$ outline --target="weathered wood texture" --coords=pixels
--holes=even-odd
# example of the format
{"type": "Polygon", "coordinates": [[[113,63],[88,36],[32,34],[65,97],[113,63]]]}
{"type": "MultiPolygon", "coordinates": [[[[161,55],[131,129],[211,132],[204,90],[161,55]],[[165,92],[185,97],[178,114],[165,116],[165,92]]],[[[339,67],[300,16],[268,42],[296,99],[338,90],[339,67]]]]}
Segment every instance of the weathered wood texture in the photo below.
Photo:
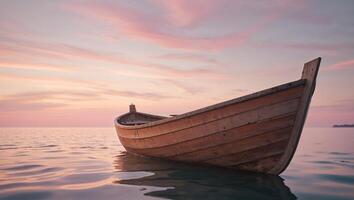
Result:
{"type": "Polygon", "coordinates": [[[293,130],[292,130],[290,139],[288,144],[283,155],[280,160],[269,172],[273,174],[279,174],[284,171],[289,164],[296,150],[304,125],[311,100],[315,90],[316,85],[316,81],[320,65],[321,59],[320,57],[309,62],[305,63],[302,74],[302,79],[307,81],[306,82],[304,91],[302,95],[293,130]]]}
{"type": "Polygon", "coordinates": [[[241,140],[250,137],[262,134],[271,131],[277,130],[283,128],[289,127],[293,125],[295,117],[295,113],[289,115],[260,122],[246,125],[219,132],[205,136],[200,137],[186,141],[182,142],[177,142],[172,145],[165,146],[161,143],[161,147],[141,149],[136,149],[126,146],[126,148],[137,153],[142,154],[147,154],[156,157],[162,157],[183,156],[188,153],[192,153],[199,150],[204,150],[208,151],[209,148],[214,146],[221,145],[235,141],[241,140]]]}
{"type": "Polygon", "coordinates": [[[313,93],[320,60],[320,58],[305,64],[302,79],[242,97],[173,117],[166,118],[137,112],[125,114],[117,118],[115,122],[118,136],[121,142],[127,151],[148,156],[157,157],[186,162],[195,162],[205,164],[265,173],[278,174],[284,170],[290,161],[295,151],[303,126],[310,101],[313,93]],[[134,123],[134,119],[141,119],[154,121],[145,124],[129,126],[124,124],[125,122],[134,123]]]}
{"type": "MultiPolygon", "coordinates": [[[[201,123],[205,123],[205,120],[209,121],[222,116],[217,116],[220,114],[227,116],[234,113],[233,109],[229,107],[231,106],[242,107],[244,103],[250,100],[255,100],[256,102],[258,98],[268,96],[272,96],[272,94],[292,89],[301,86],[305,85],[305,80],[299,80],[285,84],[265,90],[238,98],[227,101],[194,111],[173,117],[168,118],[160,120],[146,124],[134,126],[125,126],[119,123],[116,123],[116,127],[119,127],[119,135],[123,137],[132,138],[140,138],[149,137],[153,136],[160,135],[180,129],[182,129],[197,125],[201,123]],[[134,130],[139,132],[132,135],[129,130],[134,130]]],[[[259,104],[254,104],[257,106],[261,106],[263,103],[259,100],[259,104]]],[[[118,117],[115,121],[120,121],[122,117],[118,117]]],[[[296,91],[291,91],[297,93],[296,91]]]]}
{"type": "Polygon", "coordinates": [[[219,159],[225,156],[232,155],[242,152],[254,149],[260,147],[269,145],[280,140],[287,140],[289,137],[289,132],[290,128],[287,128],[273,131],[240,140],[235,141],[221,145],[214,146],[207,149],[203,149],[198,151],[191,152],[186,154],[173,157],[173,159],[181,161],[190,161],[203,162],[214,159],[219,159]]]}
{"type": "Polygon", "coordinates": [[[173,132],[149,138],[135,139],[120,137],[120,139],[123,145],[128,147],[141,148],[139,149],[151,148],[170,145],[181,142],[205,136],[248,124],[255,123],[259,121],[264,120],[275,117],[288,114],[289,113],[296,112],[299,102],[299,98],[259,108],[258,109],[240,113],[229,117],[220,119],[207,123],[196,126],[191,127],[173,132]],[[165,141],[162,144],[161,141],[165,141]]]}

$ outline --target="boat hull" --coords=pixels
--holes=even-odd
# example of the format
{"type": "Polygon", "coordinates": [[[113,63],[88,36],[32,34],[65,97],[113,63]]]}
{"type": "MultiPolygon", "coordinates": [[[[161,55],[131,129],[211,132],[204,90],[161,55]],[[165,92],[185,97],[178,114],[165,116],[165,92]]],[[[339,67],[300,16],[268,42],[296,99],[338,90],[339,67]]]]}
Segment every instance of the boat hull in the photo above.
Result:
{"type": "Polygon", "coordinates": [[[302,79],[239,98],[228,101],[191,112],[174,117],[168,118],[137,126],[127,126],[119,123],[119,117],[116,121],[116,128],[119,139],[127,151],[142,155],[178,161],[196,163],[264,173],[279,174],[287,167],[295,151],[306,116],[307,111],[314,89],[315,80],[318,70],[320,60],[318,59],[305,64],[304,72],[302,79]]]}

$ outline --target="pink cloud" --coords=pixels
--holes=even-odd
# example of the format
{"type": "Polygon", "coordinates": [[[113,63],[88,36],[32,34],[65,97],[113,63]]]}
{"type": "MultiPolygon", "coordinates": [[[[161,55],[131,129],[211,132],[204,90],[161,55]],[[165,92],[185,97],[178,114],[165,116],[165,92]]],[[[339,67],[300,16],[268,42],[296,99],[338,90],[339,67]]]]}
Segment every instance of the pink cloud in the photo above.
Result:
{"type": "Polygon", "coordinates": [[[77,70],[77,68],[72,66],[62,66],[37,62],[31,63],[30,60],[34,58],[41,59],[57,60],[59,61],[64,59],[69,60],[77,59],[84,60],[92,60],[114,64],[117,66],[115,70],[101,68],[100,70],[105,70],[110,73],[114,71],[120,72],[120,66],[124,66],[126,68],[127,65],[132,66],[138,69],[143,69],[149,71],[153,74],[158,74],[164,76],[182,77],[186,78],[195,77],[222,78],[227,76],[220,72],[205,68],[185,69],[180,69],[157,63],[145,62],[139,61],[138,59],[132,58],[115,53],[109,53],[105,52],[103,53],[88,49],[66,44],[47,43],[13,39],[9,45],[7,42],[0,41],[0,49],[6,49],[11,52],[12,55],[16,55],[22,61],[4,62],[0,63],[0,67],[24,68],[31,69],[57,70],[64,71],[77,70]],[[19,57],[19,55],[26,57],[26,63],[23,62],[23,58],[19,57]]]}
{"type": "Polygon", "coordinates": [[[192,84],[186,83],[185,82],[171,79],[163,79],[161,80],[152,82],[157,85],[166,84],[170,85],[170,86],[182,91],[188,94],[194,95],[205,91],[206,90],[205,87],[196,86],[192,84]]]}
{"type": "Polygon", "coordinates": [[[3,115],[7,115],[7,112],[12,111],[26,111],[30,110],[34,111],[46,109],[56,108],[65,106],[67,104],[60,103],[40,102],[25,102],[17,100],[0,100],[0,107],[1,111],[0,113],[3,115]]]}
{"type": "Polygon", "coordinates": [[[13,20],[0,18],[0,37],[2,36],[11,35],[17,37],[24,37],[31,36],[31,34],[28,34],[28,32],[23,31],[23,28],[28,26],[28,24],[22,24],[21,26],[17,26],[19,25],[13,20]]]}
{"type": "Polygon", "coordinates": [[[242,31],[215,36],[190,36],[183,34],[178,34],[178,26],[172,26],[176,24],[183,25],[191,25],[205,18],[211,12],[211,8],[217,7],[216,1],[201,1],[184,3],[177,1],[168,1],[168,3],[161,3],[162,7],[166,8],[168,12],[172,10],[175,11],[166,18],[149,14],[118,4],[113,4],[98,2],[84,3],[80,3],[65,5],[66,8],[83,16],[95,19],[114,28],[119,33],[123,33],[130,37],[143,39],[167,47],[174,48],[178,48],[190,50],[219,50],[244,44],[247,41],[255,34],[261,30],[267,25],[277,19],[280,12],[271,12],[264,16],[257,22],[250,25],[242,31]],[[174,23],[170,24],[171,18],[174,23]],[[197,11],[200,7],[202,11],[197,11]]]}
{"type": "Polygon", "coordinates": [[[85,100],[83,99],[78,99],[79,96],[88,100],[94,100],[99,97],[103,95],[138,98],[152,100],[156,100],[168,98],[172,98],[171,96],[150,92],[142,92],[121,90],[113,88],[110,83],[104,82],[81,80],[77,79],[63,78],[50,77],[32,76],[34,75],[29,76],[10,74],[1,74],[0,78],[4,80],[7,79],[19,81],[32,81],[43,82],[62,85],[64,84],[74,86],[82,86],[83,88],[87,88],[91,89],[80,92],[67,90],[57,91],[46,91],[36,92],[22,93],[0,97],[0,105],[1,103],[1,99],[6,100],[12,100],[27,99],[28,101],[41,100],[51,100],[55,99],[68,100],[85,100]]]}
{"type": "Polygon", "coordinates": [[[61,107],[68,105],[67,103],[62,103],[52,102],[57,100],[64,101],[91,101],[96,99],[100,96],[98,94],[89,92],[65,91],[43,91],[39,92],[33,92],[19,93],[10,95],[0,96],[0,113],[4,114],[9,112],[16,111],[25,111],[30,110],[35,111],[40,110],[44,110],[61,107]]]}
{"type": "Polygon", "coordinates": [[[178,54],[174,53],[176,54],[165,54],[158,57],[156,57],[162,59],[166,60],[170,60],[185,61],[189,61],[203,63],[215,65],[221,66],[225,66],[225,64],[215,59],[211,58],[207,56],[194,54],[188,53],[190,54],[178,54]]]}
{"type": "Polygon", "coordinates": [[[350,69],[354,69],[354,59],[352,60],[348,60],[339,62],[334,64],[327,67],[326,70],[335,70],[350,69]]]}
{"type": "Polygon", "coordinates": [[[167,17],[167,21],[175,26],[180,27],[188,27],[195,26],[203,22],[214,14],[220,4],[218,4],[218,1],[210,0],[195,0],[191,1],[187,0],[171,0],[167,1],[163,0],[151,0],[151,2],[155,4],[161,8],[164,12],[167,17]]]}
{"type": "MultiPolygon", "coordinates": [[[[142,99],[155,101],[173,97],[151,92],[140,92],[119,90],[115,89],[103,88],[100,90],[94,91],[72,91],[68,90],[56,91],[45,91],[35,92],[19,93],[0,97],[0,126],[106,126],[111,124],[114,118],[118,108],[113,108],[106,110],[99,109],[81,108],[79,107],[75,110],[69,108],[72,102],[99,101],[105,98],[104,96],[110,96],[109,98],[114,96],[127,97],[133,99],[142,99]]],[[[121,109],[120,113],[126,112],[121,109]]]]}
{"type": "Polygon", "coordinates": [[[21,69],[40,70],[56,71],[60,71],[67,72],[74,71],[74,68],[70,67],[57,65],[53,64],[33,63],[26,61],[28,62],[21,62],[5,61],[7,62],[0,61],[0,68],[10,68],[21,69]]]}
{"type": "Polygon", "coordinates": [[[5,96],[5,100],[13,100],[11,101],[17,100],[29,102],[31,101],[50,100],[59,100],[57,99],[64,100],[76,101],[78,100],[82,101],[86,99],[90,99],[91,100],[99,96],[97,93],[85,91],[74,91],[66,90],[61,91],[55,90],[57,91],[49,91],[31,92],[19,93],[5,96]]]}
{"type": "Polygon", "coordinates": [[[260,48],[267,48],[267,49],[271,48],[280,49],[291,50],[310,51],[325,52],[334,53],[346,51],[350,51],[354,49],[354,44],[348,43],[335,43],[331,44],[321,43],[310,43],[312,42],[306,43],[289,43],[269,42],[258,42],[260,43],[256,43],[252,44],[253,47],[260,48]]]}
{"type": "Polygon", "coordinates": [[[68,85],[83,86],[81,87],[96,88],[101,87],[104,85],[101,83],[99,83],[95,81],[85,80],[76,79],[72,78],[58,77],[51,76],[35,75],[21,74],[5,73],[1,73],[0,75],[0,79],[3,80],[7,80],[19,82],[30,82],[34,81],[35,82],[44,83],[49,85],[52,84],[68,85]]]}

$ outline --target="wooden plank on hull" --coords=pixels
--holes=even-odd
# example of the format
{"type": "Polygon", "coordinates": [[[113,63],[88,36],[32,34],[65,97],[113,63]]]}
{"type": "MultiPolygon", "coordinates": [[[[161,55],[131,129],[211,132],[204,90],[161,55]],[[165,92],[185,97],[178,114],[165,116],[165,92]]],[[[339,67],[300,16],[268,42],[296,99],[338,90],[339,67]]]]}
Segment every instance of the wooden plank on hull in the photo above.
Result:
{"type": "Polygon", "coordinates": [[[191,152],[209,148],[215,146],[232,142],[250,137],[268,132],[277,130],[293,126],[295,116],[294,113],[291,115],[287,115],[277,118],[273,118],[265,121],[249,124],[242,126],[219,132],[213,134],[174,144],[155,148],[139,149],[135,149],[129,148],[129,150],[137,153],[144,154],[156,157],[170,157],[179,155],[180,156],[186,153],[191,153],[191,152]]]}
{"type": "Polygon", "coordinates": [[[167,124],[162,124],[159,126],[154,126],[142,128],[133,129],[119,129],[119,136],[126,138],[145,138],[157,136],[162,135],[196,126],[202,125],[207,123],[213,121],[231,116],[240,113],[250,110],[284,101],[295,98],[299,98],[301,95],[303,90],[303,86],[301,85],[296,87],[274,93],[255,99],[253,99],[236,104],[232,104],[221,108],[217,110],[212,110],[208,112],[205,112],[200,115],[196,115],[174,121],[167,124]],[[132,130],[136,132],[135,134],[132,134],[132,130]]]}
{"type": "Polygon", "coordinates": [[[279,139],[275,142],[270,142],[266,145],[251,149],[241,152],[229,154],[216,158],[210,159],[206,161],[202,162],[205,163],[220,166],[235,166],[254,161],[258,160],[272,156],[280,155],[284,152],[284,148],[288,143],[288,142],[287,138],[279,139]]]}
{"type": "Polygon", "coordinates": [[[286,140],[289,138],[290,130],[291,132],[292,127],[281,129],[280,130],[274,131],[269,132],[233,142],[216,146],[210,148],[192,152],[184,154],[179,156],[169,157],[169,159],[183,161],[199,162],[203,162],[211,159],[220,158],[223,156],[234,154],[265,146],[275,142],[286,140]]]}
{"type": "Polygon", "coordinates": [[[299,99],[293,99],[288,101],[275,104],[263,107],[253,110],[235,115],[230,117],[215,121],[202,125],[183,130],[169,134],[165,134],[158,137],[135,140],[128,138],[119,137],[123,145],[130,148],[139,149],[153,148],[163,146],[169,145],[201,137],[233,128],[242,126],[248,124],[255,123],[255,122],[279,116],[288,114],[296,111],[298,105],[299,99]]]}

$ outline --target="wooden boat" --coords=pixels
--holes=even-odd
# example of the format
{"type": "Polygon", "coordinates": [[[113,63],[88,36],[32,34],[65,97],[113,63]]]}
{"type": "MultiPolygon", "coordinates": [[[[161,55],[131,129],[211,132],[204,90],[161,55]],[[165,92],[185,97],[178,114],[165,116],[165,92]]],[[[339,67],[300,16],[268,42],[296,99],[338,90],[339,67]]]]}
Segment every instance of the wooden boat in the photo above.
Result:
{"type": "Polygon", "coordinates": [[[294,154],[299,141],[315,86],[321,58],[305,63],[301,79],[274,87],[248,95],[213,105],[187,113],[171,117],[166,117],[137,112],[134,105],[130,105],[130,112],[122,115],[115,119],[115,125],[118,137],[127,151],[146,156],[155,157],[178,161],[204,164],[249,171],[273,174],[279,174],[284,171],[289,164],[294,154]]]}

